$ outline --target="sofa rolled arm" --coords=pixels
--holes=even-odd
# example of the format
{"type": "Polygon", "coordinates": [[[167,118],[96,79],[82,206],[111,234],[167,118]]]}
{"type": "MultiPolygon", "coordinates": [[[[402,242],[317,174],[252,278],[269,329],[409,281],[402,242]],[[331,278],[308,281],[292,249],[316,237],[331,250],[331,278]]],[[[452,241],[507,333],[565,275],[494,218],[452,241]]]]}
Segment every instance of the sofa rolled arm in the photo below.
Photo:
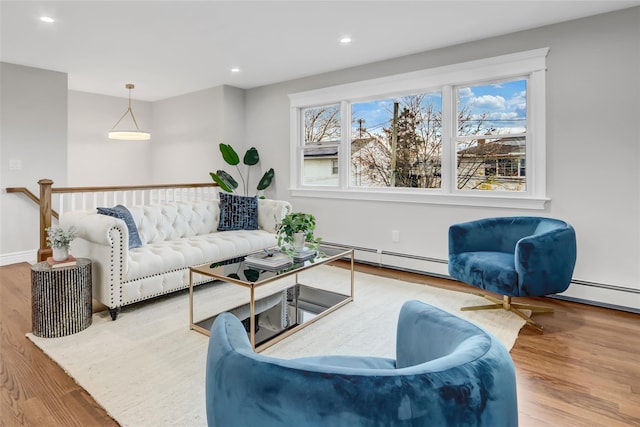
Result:
{"type": "Polygon", "coordinates": [[[93,243],[110,246],[114,244],[111,231],[114,228],[118,230],[124,239],[124,247],[128,248],[128,230],[125,222],[117,218],[105,215],[100,215],[90,211],[75,211],[62,214],[60,220],[60,227],[67,229],[73,225],[76,229],[77,237],[93,243]]]}
{"type": "Polygon", "coordinates": [[[292,206],[289,202],[281,200],[265,199],[258,199],[258,227],[261,229],[275,234],[277,225],[279,224],[284,216],[292,211],[292,206]]]}

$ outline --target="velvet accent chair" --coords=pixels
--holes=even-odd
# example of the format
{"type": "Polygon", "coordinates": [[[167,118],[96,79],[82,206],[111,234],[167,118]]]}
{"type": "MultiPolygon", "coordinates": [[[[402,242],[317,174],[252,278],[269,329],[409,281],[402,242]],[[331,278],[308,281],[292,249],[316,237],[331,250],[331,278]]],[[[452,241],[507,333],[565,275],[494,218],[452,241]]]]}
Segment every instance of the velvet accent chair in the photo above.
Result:
{"type": "Polygon", "coordinates": [[[212,325],[206,365],[206,401],[207,419],[209,427],[340,426],[353,427],[380,426],[517,426],[518,420],[515,374],[512,360],[506,348],[493,336],[479,327],[454,315],[418,301],[407,301],[401,309],[397,326],[396,359],[360,356],[322,356],[293,359],[279,359],[255,353],[252,349],[244,329],[236,317],[228,313],[220,314],[212,325]]]}
{"type": "Polygon", "coordinates": [[[551,218],[518,216],[508,217],[487,218],[453,225],[449,227],[449,257],[448,270],[451,277],[467,284],[503,295],[502,300],[486,295],[482,295],[494,304],[462,308],[461,310],[502,309],[510,310],[538,329],[543,327],[520,310],[525,309],[534,312],[554,312],[550,307],[512,302],[512,297],[534,297],[564,292],[570,284],[576,260],[576,235],[572,226],[563,221],[551,218]]]}

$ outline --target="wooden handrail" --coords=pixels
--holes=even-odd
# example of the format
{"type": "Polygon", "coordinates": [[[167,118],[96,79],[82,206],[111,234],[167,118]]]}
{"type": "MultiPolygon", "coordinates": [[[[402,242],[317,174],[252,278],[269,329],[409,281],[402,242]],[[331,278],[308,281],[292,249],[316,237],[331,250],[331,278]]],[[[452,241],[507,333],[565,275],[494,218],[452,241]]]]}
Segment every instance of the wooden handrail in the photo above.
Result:
{"type": "MultiPolygon", "coordinates": [[[[30,199],[39,205],[40,203],[40,199],[27,188],[25,187],[8,187],[10,188],[6,188],[6,192],[9,193],[20,193],[24,194],[30,199]]],[[[51,213],[54,218],[58,219],[59,217],[58,212],[52,209],[51,213]]]]}
{"type": "Polygon", "coordinates": [[[218,187],[217,183],[213,182],[211,183],[201,183],[179,184],[144,185],[132,186],[105,186],[83,187],[63,187],[51,188],[52,193],[67,193],[98,192],[121,191],[149,190],[158,189],[185,188],[197,188],[218,187]]]}
{"type": "Polygon", "coordinates": [[[46,246],[46,228],[51,226],[52,217],[59,219],[59,214],[52,207],[52,194],[83,193],[110,192],[121,192],[147,190],[204,188],[211,187],[219,187],[215,182],[207,183],[171,184],[147,185],[121,186],[101,186],[79,187],[62,187],[54,188],[52,179],[42,179],[38,181],[40,189],[40,197],[38,197],[25,187],[14,187],[6,188],[6,193],[21,193],[26,195],[30,199],[40,206],[40,224],[39,228],[40,246],[38,253],[38,261],[44,261],[47,257],[51,255],[52,250],[46,246]]]}

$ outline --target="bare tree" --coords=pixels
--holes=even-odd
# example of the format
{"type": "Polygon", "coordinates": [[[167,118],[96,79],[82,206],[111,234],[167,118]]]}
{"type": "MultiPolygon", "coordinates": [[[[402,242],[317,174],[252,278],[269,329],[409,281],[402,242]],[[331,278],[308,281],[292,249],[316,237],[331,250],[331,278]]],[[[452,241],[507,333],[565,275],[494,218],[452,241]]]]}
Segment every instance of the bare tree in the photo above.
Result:
{"type": "Polygon", "coordinates": [[[318,143],[326,141],[336,140],[340,138],[340,109],[339,105],[328,106],[315,108],[309,108],[304,111],[304,117],[305,125],[304,129],[305,135],[305,143],[318,143]]]}
{"type": "Polygon", "coordinates": [[[398,102],[402,108],[395,120],[391,119],[388,128],[383,128],[381,135],[372,135],[366,131],[366,138],[358,138],[352,145],[352,155],[354,164],[358,165],[364,176],[364,181],[376,185],[404,187],[438,188],[440,184],[441,150],[442,143],[441,132],[441,112],[433,104],[425,101],[425,94],[402,97],[398,102]],[[396,146],[394,151],[392,145],[392,135],[396,133],[396,146]]]}
{"type": "Polygon", "coordinates": [[[474,179],[473,189],[477,188],[492,177],[488,176],[483,180],[478,180],[478,172],[485,164],[486,158],[497,155],[498,145],[484,146],[484,139],[481,135],[489,135],[496,130],[492,127],[484,127],[488,120],[488,113],[486,112],[474,118],[470,112],[469,107],[466,107],[458,112],[458,136],[478,135],[480,138],[457,142],[457,189],[465,188],[474,179]]]}

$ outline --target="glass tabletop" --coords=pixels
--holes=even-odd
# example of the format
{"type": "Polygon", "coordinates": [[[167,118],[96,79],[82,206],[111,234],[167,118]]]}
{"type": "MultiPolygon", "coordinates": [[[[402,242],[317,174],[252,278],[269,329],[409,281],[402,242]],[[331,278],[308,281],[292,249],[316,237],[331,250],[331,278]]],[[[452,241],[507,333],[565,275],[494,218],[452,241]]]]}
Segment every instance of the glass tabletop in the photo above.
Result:
{"type": "Polygon", "coordinates": [[[351,249],[348,249],[326,245],[321,245],[314,255],[302,254],[309,259],[300,259],[296,256],[290,256],[280,250],[276,247],[235,258],[190,268],[193,272],[201,274],[217,279],[241,285],[255,287],[283,277],[290,274],[294,274],[316,265],[351,256],[351,249]]]}

